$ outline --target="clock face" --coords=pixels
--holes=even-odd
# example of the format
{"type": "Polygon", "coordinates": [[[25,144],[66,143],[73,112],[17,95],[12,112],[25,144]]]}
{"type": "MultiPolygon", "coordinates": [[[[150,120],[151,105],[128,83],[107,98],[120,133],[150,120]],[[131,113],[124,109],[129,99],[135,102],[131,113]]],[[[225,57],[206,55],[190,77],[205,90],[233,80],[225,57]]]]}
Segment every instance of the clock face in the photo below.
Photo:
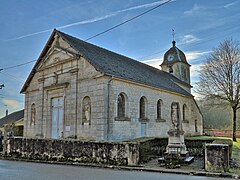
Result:
{"type": "Polygon", "coordinates": [[[174,55],[173,54],[169,54],[168,57],[168,61],[172,61],[174,59],[174,55]]]}

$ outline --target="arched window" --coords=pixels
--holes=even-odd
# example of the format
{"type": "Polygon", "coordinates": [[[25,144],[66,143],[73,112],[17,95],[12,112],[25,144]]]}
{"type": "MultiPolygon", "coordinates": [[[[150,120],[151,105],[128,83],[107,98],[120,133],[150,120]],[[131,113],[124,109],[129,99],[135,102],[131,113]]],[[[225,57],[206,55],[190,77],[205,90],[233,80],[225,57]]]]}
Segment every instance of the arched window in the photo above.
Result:
{"type": "Polygon", "coordinates": [[[140,100],[140,108],[139,106],[140,110],[140,119],[146,119],[146,105],[147,101],[145,97],[141,97],[140,100]]]}
{"type": "Polygon", "coordinates": [[[158,120],[162,119],[162,101],[160,98],[157,102],[157,118],[158,120]]]}
{"type": "Polygon", "coordinates": [[[185,103],[183,106],[183,121],[187,121],[186,117],[187,111],[187,107],[185,103]]]}
{"type": "Polygon", "coordinates": [[[89,96],[85,96],[87,97],[84,97],[82,104],[82,121],[83,125],[85,123],[91,124],[91,101],[89,96]]]}
{"type": "Polygon", "coordinates": [[[126,108],[125,104],[126,104],[125,100],[126,102],[125,97],[121,92],[118,96],[117,107],[117,117],[121,118],[126,116],[125,106],[126,108]]]}
{"type": "Polygon", "coordinates": [[[36,117],[36,110],[34,102],[31,106],[31,125],[35,125],[36,117]]]}

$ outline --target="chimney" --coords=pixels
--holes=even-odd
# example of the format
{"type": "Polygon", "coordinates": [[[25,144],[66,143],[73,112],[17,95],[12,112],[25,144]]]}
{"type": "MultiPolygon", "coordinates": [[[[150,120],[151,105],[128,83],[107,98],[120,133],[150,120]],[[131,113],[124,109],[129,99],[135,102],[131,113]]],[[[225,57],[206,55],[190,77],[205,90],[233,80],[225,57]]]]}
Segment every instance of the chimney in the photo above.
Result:
{"type": "Polygon", "coordinates": [[[6,116],[8,116],[8,109],[6,109],[6,116]]]}

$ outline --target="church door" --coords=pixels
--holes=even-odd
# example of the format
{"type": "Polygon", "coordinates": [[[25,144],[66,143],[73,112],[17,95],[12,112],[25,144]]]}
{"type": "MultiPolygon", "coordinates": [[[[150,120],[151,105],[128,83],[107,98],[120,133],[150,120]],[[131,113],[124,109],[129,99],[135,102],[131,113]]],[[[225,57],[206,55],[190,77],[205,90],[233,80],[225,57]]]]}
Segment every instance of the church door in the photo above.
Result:
{"type": "Polygon", "coordinates": [[[63,98],[61,97],[57,98],[53,98],[52,101],[52,138],[55,139],[61,138],[63,130],[63,98]]]}

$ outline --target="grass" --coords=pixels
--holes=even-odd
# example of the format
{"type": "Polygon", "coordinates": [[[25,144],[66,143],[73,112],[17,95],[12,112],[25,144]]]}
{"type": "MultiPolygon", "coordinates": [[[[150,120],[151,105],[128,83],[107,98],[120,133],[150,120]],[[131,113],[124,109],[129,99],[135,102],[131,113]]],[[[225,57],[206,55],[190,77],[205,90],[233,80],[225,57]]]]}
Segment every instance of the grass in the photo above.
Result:
{"type": "Polygon", "coordinates": [[[240,138],[237,138],[237,142],[233,142],[233,143],[236,149],[237,148],[239,151],[240,149],[240,138]]]}
{"type": "MultiPolygon", "coordinates": [[[[232,160],[233,158],[239,165],[240,163],[240,138],[237,138],[237,142],[233,142],[232,156],[232,160]]],[[[234,173],[235,174],[236,174],[240,175],[240,168],[231,168],[230,171],[234,173]]]]}

